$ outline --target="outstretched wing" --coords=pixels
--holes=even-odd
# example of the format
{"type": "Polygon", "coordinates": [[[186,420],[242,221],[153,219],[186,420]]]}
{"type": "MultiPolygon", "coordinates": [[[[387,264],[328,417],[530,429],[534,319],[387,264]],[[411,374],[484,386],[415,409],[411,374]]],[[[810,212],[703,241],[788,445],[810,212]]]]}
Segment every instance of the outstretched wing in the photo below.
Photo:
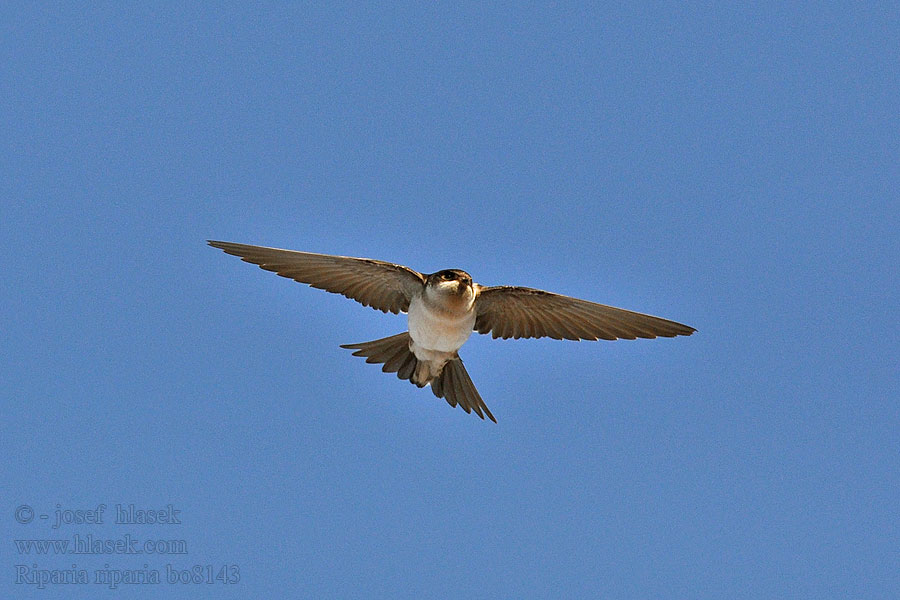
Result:
{"type": "Polygon", "coordinates": [[[403,266],[372,259],[328,255],[217,241],[208,241],[209,245],[264,269],[326,291],[340,294],[383,312],[399,313],[408,311],[410,300],[424,285],[424,276],[416,271],[403,266]]]}
{"type": "Polygon", "coordinates": [[[477,318],[474,329],[483,334],[490,332],[494,338],[532,338],[547,337],[572,340],[623,339],[670,337],[681,335],[690,335],[696,330],[686,325],[656,317],[531,288],[506,286],[481,287],[476,303],[477,318]]]}

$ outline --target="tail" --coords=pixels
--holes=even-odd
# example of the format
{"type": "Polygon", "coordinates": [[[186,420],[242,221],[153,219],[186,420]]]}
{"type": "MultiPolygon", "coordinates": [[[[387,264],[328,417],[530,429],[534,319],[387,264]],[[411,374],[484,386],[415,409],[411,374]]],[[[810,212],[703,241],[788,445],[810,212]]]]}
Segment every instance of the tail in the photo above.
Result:
{"type": "Polygon", "coordinates": [[[366,357],[366,363],[383,363],[382,371],[390,373],[396,372],[399,379],[408,380],[421,387],[430,381],[435,397],[444,398],[453,407],[459,405],[469,414],[473,409],[483,420],[485,413],[494,423],[498,422],[486,406],[468,375],[458,355],[446,363],[438,375],[425,382],[425,372],[430,372],[429,364],[418,360],[409,347],[410,338],[408,332],[364,343],[340,345],[342,348],[356,350],[352,355],[366,357]]]}

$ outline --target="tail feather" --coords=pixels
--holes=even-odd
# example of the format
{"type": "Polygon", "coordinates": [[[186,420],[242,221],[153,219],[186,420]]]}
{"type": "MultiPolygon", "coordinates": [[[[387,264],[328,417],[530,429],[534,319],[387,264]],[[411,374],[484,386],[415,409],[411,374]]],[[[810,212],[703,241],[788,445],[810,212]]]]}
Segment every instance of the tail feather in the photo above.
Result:
{"type": "MultiPolygon", "coordinates": [[[[352,355],[366,357],[366,363],[383,363],[382,371],[397,374],[398,378],[411,381],[420,387],[424,386],[426,382],[416,383],[414,376],[420,363],[409,347],[410,339],[408,331],[397,335],[369,342],[341,345],[342,348],[355,350],[352,355]]],[[[466,371],[461,359],[457,356],[445,364],[438,376],[430,380],[432,391],[436,397],[443,398],[453,407],[460,406],[467,414],[473,411],[484,420],[486,414],[495,424],[497,421],[485,404],[466,371]]],[[[423,372],[428,365],[423,364],[423,372]]]]}
{"type": "Polygon", "coordinates": [[[409,353],[404,360],[397,374],[400,379],[411,380],[416,368],[417,360],[414,354],[409,353]]]}
{"type": "Polygon", "coordinates": [[[382,368],[383,372],[390,373],[397,373],[400,369],[407,358],[409,353],[408,348],[400,348],[392,357],[386,360],[382,368]]]}
{"type": "MultiPolygon", "coordinates": [[[[431,387],[432,391],[436,397],[441,398],[445,397],[443,390],[443,377],[439,377],[431,382],[431,387]]],[[[457,406],[457,402],[454,400],[449,398],[445,398],[450,405],[455,408],[457,406]]]]}
{"type": "Polygon", "coordinates": [[[382,371],[396,373],[400,379],[409,379],[415,369],[417,362],[415,355],[409,350],[409,335],[407,331],[403,333],[369,342],[341,345],[342,348],[356,350],[352,355],[366,357],[366,363],[384,363],[382,371]]]}
{"type": "Polygon", "coordinates": [[[383,362],[397,351],[405,348],[408,350],[409,334],[405,332],[400,334],[365,343],[341,345],[342,348],[358,350],[353,355],[367,357],[367,362],[373,363],[378,362],[383,362]]]}
{"type": "Polygon", "coordinates": [[[444,398],[449,402],[452,398],[454,405],[457,404],[467,413],[471,413],[471,408],[466,395],[461,393],[459,383],[454,369],[449,367],[449,363],[445,365],[440,378],[443,383],[444,398]]]}
{"type": "Polygon", "coordinates": [[[462,359],[457,356],[445,365],[439,378],[432,382],[432,392],[438,397],[442,397],[452,406],[458,405],[468,413],[474,410],[483,420],[486,415],[491,421],[498,422],[486,405],[475,387],[464,366],[462,359]]]}

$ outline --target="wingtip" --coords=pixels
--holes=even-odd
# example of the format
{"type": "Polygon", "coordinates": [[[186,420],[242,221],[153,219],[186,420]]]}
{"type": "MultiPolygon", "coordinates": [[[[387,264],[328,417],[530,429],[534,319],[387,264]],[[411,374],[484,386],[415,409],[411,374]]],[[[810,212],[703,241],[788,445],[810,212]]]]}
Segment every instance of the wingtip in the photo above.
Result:
{"type": "Polygon", "coordinates": [[[678,327],[674,329],[667,335],[661,336],[664,337],[690,336],[698,331],[698,330],[691,326],[681,323],[671,322],[678,327]]]}

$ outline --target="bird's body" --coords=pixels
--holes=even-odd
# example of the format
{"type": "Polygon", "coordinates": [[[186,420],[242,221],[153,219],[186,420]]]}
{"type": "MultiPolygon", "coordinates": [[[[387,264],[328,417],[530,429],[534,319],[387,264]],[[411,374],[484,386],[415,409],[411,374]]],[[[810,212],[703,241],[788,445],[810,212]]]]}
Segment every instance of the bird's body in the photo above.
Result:
{"type": "Polygon", "coordinates": [[[475,302],[477,289],[471,285],[471,279],[466,272],[455,270],[439,272],[433,280],[427,280],[422,294],[412,297],[408,312],[408,327],[410,339],[410,349],[419,362],[411,381],[422,387],[440,375],[444,365],[450,360],[457,356],[457,352],[468,339],[473,331],[476,319],[475,302]]]}
{"type": "Polygon", "coordinates": [[[688,335],[696,331],[691,327],[660,318],[534,289],[510,286],[485,287],[473,282],[469,273],[455,268],[425,275],[403,266],[376,260],[309,253],[225,242],[209,241],[210,245],[285,277],[351,298],[384,312],[408,312],[408,332],[369,342],[342,346],[373,363],[382,363],[384,372],[393,372],[420,387],[430,384],[434,394],[465,410],[496,421],[473,385],[457,352],[474,331],[492,334],[493,338],[548,337],[577,340],[654,338],[688,335]]]}

